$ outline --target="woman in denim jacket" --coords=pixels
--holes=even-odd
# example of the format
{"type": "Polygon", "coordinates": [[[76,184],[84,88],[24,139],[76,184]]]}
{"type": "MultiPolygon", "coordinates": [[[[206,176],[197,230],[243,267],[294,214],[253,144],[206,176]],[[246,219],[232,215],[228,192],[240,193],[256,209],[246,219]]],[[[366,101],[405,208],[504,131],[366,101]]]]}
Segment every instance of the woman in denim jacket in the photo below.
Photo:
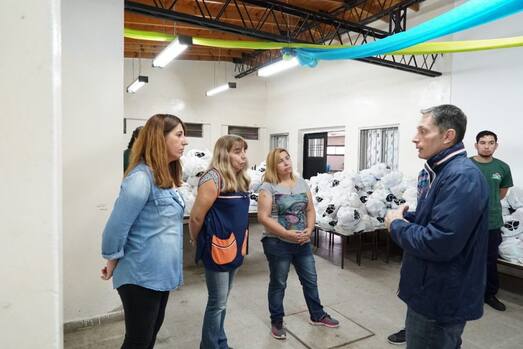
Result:
{"type": "Polygon", "coordinates": [[[184,124],[178,117],[166,114],[157,114],[150,118],[142,130],[132,149],[130,164],[125,174],[118,197],[103,233],[102,244],[102,256],[107,260],[107,264],[102,270],[102,279],[107,280],[113,277],[113,287],[118,290],[124,309],[126,334],[122,348],[153,348],[157,334],[162,324],[170,290],[175,289],[183,283],[182,265],[183,257],[183,223],[184,203],[176,188],[182,184],[182,170],[180,161],[186,142],[184,124]]]}

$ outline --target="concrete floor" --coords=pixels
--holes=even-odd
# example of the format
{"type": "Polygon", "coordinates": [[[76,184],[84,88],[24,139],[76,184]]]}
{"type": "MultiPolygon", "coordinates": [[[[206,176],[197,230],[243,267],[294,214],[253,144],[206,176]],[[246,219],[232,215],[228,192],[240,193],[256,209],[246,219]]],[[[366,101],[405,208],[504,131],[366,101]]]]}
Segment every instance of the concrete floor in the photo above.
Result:
{"type": "MultiPolygon", "coordinates": [[[[268,269],[260,240],[261,226],[254,223],[251,227],[250,252],[238,273],[228,302],[226,326],[230,346],[237,348],[366,348],[375,349],[396,347],[387,343],[386,337],[403,326],[406,307],[396,296],[400,267],[399,258],[392,258],[389,264],[384,263],[382,255],[378,260],[370,260],[370,253],[363,256],[361,266],[356,265],[354,254],[350,252],[346,258],[344,271],[339,266],[339,241],[329,259],[316,256],[316,262],[321,300],[328,312],[342,322],[339,329],[330,329],[310,326],[307,322],[306,307],[297,275],[291,268],[285,300],[286,317],[285,322],[289,332],[287,340],[279,341],[271,337],[266,295],[268,282],[268,269]]],[[[164,323],[159,335],[155,349],[175,348],[198,348],[203,314],[207,296],[203,270],[188,263],[185,272],[185,284],[181,289],[171,293],[164,323]]],[[[492,348],[500,349],[523,348],[523,294],[500,290],[499,297],[507,304],[507,312],[497,312],[486,305],[483,319],[467,323],[463,337],[465,349],[492,348]]],[[[110,323],[65,333],[65,349],[82,349],[93,348],[100,349],[119,348],[124,334],[124,325],[122,320],[110,323]]],[[[320,249],[317,253],[329,258],[329,250],[320,249]]]]}

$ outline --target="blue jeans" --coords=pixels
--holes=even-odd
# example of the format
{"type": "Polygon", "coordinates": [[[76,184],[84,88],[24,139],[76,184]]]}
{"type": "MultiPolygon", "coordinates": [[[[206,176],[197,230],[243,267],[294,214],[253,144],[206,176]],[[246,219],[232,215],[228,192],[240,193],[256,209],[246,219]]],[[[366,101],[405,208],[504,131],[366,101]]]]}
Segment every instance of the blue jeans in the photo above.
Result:
{"type": "Polygon", "coordinates": [[[317,275],[310,242],[304,245],[288,243],[277,238],[265,237],[262,241],[265,254],[269,264],[270,274],[270,279],[268,291],[268,299],[271,323],[283,320],[284,312],[283,301],[287,284],[287,279],[291,263],[293,264],[300,281],[307,306],[310,314],[311,320],[316,321],[320,320],[325,314],[319,298],[319,294],[317,284],[317,275]]]}
{"type": "Polygon", "coordinates": [[[461,338],[466,322],[450,324],[445,324],[439,323],[415,312],[409,307],[407,312],[406,323],[406,333],[407,349],[459,349],[462,343],[461,338]]]}
{"type": "Polygon", "coordinates": [[[202,329],[202,339],[200,345],[200,349],[227,349],[228,347],[226,335],[224,329],[224,323],[226,312],[226,307],[227,301],[232,285],[236,270],[225,272],[217,272],[205,268],[205,274],[208,293],[208,300],[205,312],[202,329]]]}

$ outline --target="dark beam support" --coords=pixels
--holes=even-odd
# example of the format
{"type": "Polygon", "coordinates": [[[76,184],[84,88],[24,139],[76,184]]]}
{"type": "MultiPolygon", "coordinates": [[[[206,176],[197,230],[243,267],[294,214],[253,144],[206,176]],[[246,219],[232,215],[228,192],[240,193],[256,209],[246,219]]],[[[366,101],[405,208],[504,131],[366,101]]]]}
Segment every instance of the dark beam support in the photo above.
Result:
{"type": "MultiPolygon", "coordinates": [[[[441,76],[443,74],[432,69],[439,55],[435,54],[434,55],[412,56],[414,55],[404,56],[390,56],[372,57],[356,59],[358,61],[382,66],[398,70],[419,74],[424,76],[433,77],[441,76]]],[[[267,50],[255,54],[245,55],[240,59],[234,59],[233,62],[236,63],[235,70],[235,78],[241,78],[251,74],[263,67],[282,59],[282,54],[278,51],[267,50]]]]}
{"type": "MultiPolygon", "coordinates": [[[[406,9],[411,6],[418,4],[426,0],[404,0],[399,2],[388,8],[382,6],[378,12],[371,16],[361,18],[361,22],[359,23],[366,25],[377,20],[382,18],[386,16],[390,16],[393,12],[399,9],[406,9]]],[[[378,0],[378,4],[382,5],[382,2],[378,0]]],[[[383,6],[385,3],[383,1],[383,6]]]]}
{"type": "Polygon", "coordinates": [[[388,35],[387,32],[353,22],[340,19],[336,16],[325,13],[316,12],[301,8],[278,1],[262,0],[243,0],[243,2],[262,7],[270,6],[274,10],[301,18],[306,18],[310,21],[312,21],[338,27],[344,30],[367,34],[377,38],[382,38],[388,35]]]}
{"type": "MultiPolygon", "coordinates": [[[[377,13],[375,8],[372,16],[364,20],[377,19],[387,15],[391,18],[389,31],[379,30],[365,25],[344,20],[347,11],[351,11],[371,2],[360,0],[346,1],[343,7],[335,10],[331,13],[321,13],[287,4],[281,1],[241,0],[227,1],[211,8],[204,0],[193,0],[201,15],[173,10],[172,4],[168,9],[163,4],[153,6],[126,0],[125,10],[157,18],[194,25],[258,39],[279,42],[298,42],[329,45],[335,41],[342,44],[359,45],[382,38],[395,33],[405,30],[407,7],[424,0],[406,0],[397,2],[391,8],[386,8],[386,2],[377,1],[382,7],[377,13]],[[227,9],[230,14],[235,13],[242,20],[243,26],[230,23],[223,15],[227,9]],[[256,18],[249,14],[249,9],[263,10],[263,16],[256,18]],[[269,17],[278,29],[274,32],[274,25],[267,28],[269,17]]],[[[422,60],[430,63],[420,66],[415,58],[406,59],[402,56],[386,56],[360,59],[361,61],[407,71],[416,72],[423,75],[436,76],[441,73],[431,71],[437,56],[431,58],[424,54],[422,60]]],[[[239,78],[251,73],[281,57],[281,52],[257,51],[245,56],[242,61],[235,69],[239,78]]]]}
{"type": "Polygon", "coordinates": [[[287,40],[276,34],[260,31],[210,19],[184,13],[173,11],[171,11],[156,7],[130,1],[125,1],[125,9],[129,11],[157,18],[171,20],[218,30],[236,34],[243,35],[262,40],[266,40],[280,42],[286,42],[287,40]]]}
{"type": "Polygon", "coordinates": [[[406,8],[400,8],[390,13],[389,29],[389,33],[398,33],[402,32],[406,30],[406,26],[407,10],[406,8]]]}

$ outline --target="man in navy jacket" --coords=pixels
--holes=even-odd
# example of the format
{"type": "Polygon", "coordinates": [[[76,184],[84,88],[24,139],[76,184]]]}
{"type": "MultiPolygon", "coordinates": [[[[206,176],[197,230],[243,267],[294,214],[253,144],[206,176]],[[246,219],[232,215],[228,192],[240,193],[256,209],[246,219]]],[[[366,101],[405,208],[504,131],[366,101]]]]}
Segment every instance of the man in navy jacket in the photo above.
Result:
{"type": "Polygon", "coordinates": [[[483,313],[483,301],[486,279],[486,264],[488,233],[488,187],[483,175],[467,156],[462,142],[466,128],[466,117],[460,109],[452,105],[440,105],[423,111],[414,141],[419,157],[427,160],[418,178],[418,201],[415,213],[407,212],[408,206],[387,212],[385,224],[393,239],[404,251],[399,290],[399,297],[407,304],[406,333],[408,349],[427,348],[460,348],[461,336],[467,321],[480,318],[483,313]]]}

